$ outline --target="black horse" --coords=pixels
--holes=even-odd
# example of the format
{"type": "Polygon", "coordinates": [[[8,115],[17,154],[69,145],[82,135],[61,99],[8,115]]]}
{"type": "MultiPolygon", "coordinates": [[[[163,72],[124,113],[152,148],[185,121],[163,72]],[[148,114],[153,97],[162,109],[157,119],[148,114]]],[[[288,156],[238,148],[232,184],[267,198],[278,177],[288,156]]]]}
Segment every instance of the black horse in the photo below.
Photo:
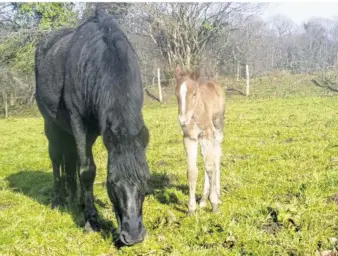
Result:
{"type": "Polygon", "coordinates": [[[88,19],[81,25],[75,29],[64,29],[50,34],[38,43],[35,57],[36,99],[38,107],[44,119],[45,133],[49,143],[49,153],[53,169],[54,181],[53,208],[63,204],[68,193],[74,203],[77,198],[77,172],[81,187],[80,200],[84,207],[84,215],[86,226],[95,231],[100,229],[97,211],[94,205],[93,185],[96,174],[96,168],[92,153],[92,147],[97,137],[102,135],[104,144],[108,152],[107,179],[107,192],[113,206],[118,223],[119,238],[122,243],[130,245],[143,241],[146,232],[142,222],[142,208],[149,176],[149,171],[145,153],[149,138],[149,134],[142,117],[143,95],[143,88],[136,55],[129,41],[111,16],[97,11],[96,14],[88,19]]]}

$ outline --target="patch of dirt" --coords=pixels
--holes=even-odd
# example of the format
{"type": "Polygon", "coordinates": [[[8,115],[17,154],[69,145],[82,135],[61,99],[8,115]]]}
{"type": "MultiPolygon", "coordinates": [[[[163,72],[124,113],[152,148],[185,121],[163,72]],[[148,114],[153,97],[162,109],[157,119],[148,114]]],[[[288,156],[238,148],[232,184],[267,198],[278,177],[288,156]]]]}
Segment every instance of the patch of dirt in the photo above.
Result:
{"type": "Polygon", "coordinates": [[[276,235],[280,230],[280,225],[277,223],[273,222],[271,223],[263,224],[261,228],[261,229],[267,233],[274,235],[276,235]]]}
{"type": "Polygon", "coordinates": [[[236,243],[236,240],[234,236],[231,235],[230,234],[222,244],[222,246],[226,249],[230,250],[233,249],[236,243]]]}
{"type": "Polygon", "coordinates": [[[329,202],[333,201],[338,207],[338,193],[334,195],[329,197],[327,201],[329,202]]]}
{"type": "Polygon", "coordinates": [[[159,166],[166,166],[167,164],[164,160],[160,160],[156,162],[156,165],[159,166]]]}
{"type": "Polygon", "coordinates": [[[282,143],[290,143],[296,141],[292,138],[288,138],[284,140],[283,139],[282,143]]]}

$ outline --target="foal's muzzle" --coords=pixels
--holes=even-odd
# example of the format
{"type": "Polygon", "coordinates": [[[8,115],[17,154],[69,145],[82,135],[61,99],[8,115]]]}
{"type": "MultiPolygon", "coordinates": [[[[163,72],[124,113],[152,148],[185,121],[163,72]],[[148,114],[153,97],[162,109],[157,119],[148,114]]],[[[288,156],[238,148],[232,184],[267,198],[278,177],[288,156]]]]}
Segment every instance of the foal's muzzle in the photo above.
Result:
{"type": "Polygon", "coordinates": [[[179,115],[178,118],[180,125],[184,126],[185,125],[188,123],[188,118],[184,115],[179,115]]]}

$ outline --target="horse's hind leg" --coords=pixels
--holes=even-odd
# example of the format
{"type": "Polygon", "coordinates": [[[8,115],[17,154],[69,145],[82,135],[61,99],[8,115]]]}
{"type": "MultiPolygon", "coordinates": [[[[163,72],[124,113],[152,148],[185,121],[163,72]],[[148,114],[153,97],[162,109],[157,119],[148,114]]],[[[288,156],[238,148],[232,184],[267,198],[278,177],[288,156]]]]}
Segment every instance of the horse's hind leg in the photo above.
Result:
{"type": "Polygon", "coordinates": [[[56,125],[49,121],[45,121],[45,133],[49,143],[48,148],[49,146],[49,154],[52,164],[53,173],[54,181],[54,187],[52,203],[52,208],[60,206],[64,204],[65,196],[64,178],[62,174],[61,168],[63,168],[63,152],[62,137],[62,133],[56,125]]]}
{"type": "Polygon", "coordinates": [[[70,193],[70,202],[75,203],[77,202],[77,156],[75,140],[74,140],[73,136],[67,134],[65,150],[64,151],[65,169],[67,180],[67,187],[70,193]]]}

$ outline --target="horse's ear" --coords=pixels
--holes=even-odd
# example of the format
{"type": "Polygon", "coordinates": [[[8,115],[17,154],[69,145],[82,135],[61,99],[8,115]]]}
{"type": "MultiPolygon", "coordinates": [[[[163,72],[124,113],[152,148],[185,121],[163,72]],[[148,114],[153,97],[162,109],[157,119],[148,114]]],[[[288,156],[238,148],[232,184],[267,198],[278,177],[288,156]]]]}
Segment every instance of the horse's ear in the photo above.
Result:
{"type": "Polygon", "coordinates": [[[195,70],[195,71],[192,72],[190,76],[191,78],[192,79],[196,81],[200,78],[200,68],[197,67],[195,70]]]}
{"type": "Polygon", "coordinates": [[[176,66],[175,72],[175,76],[178,77],[180,76],[181,72],[181,68],[178,66],[176,66]]]}

